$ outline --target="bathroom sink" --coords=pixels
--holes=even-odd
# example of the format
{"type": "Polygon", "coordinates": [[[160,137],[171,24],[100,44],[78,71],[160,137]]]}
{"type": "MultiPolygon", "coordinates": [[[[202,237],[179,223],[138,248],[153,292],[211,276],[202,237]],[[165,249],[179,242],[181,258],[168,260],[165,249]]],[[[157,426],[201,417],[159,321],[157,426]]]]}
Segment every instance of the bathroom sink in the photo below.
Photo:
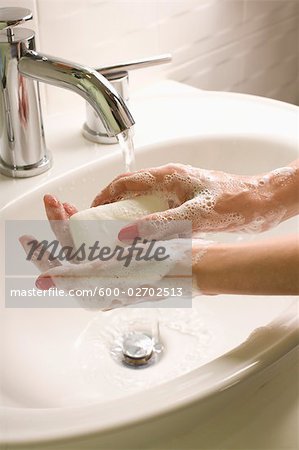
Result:
{"type": "MultiPolygon", "coordinates": [[[[1,308],[0,339],[2,367],[1,372],[1,419],[5,425],[2,440],[15,445],[35,441],[40,449],[43,443],[116,430],[128,425],[135,426],[149,418],[153,419],[194,402],[200,404],[219,392],[230,388],[242,380],[274,363],[298,345],[298,304],[296,298],[280,296],[201,296],[194,299],[192,308],[159,309],[161,334],[165,349],[158,363],[140,370],[134,370],[116,363],[111,356],[105,340],[105,332],[118,325],[129,314],[134,314],[134,310],[115,310],[104,313],[76,308],[5,308],[3,282],[1,288],[1,308]]],[[[178,95],[158,95],[161,107],[151,122],[155,136],[146,131],[148,138],[143,137],[141,130],[136,129],[136,152],[137,168],[141,168],[176,162],[242,174],[255,174],[283,166],[298,157],[297,108],[283,103],[244,95],[217,93],[204,93],[194,90],[178,91],[178,95]],[[168,133],[161,129],[161,119],[167,114],[172,126],[168,133]]],[[[121,153],[115,148],[77,166],[51,176],[42,175],[40,186],[26,179],[23,190],[17,186],[15,181],[9,180],[16,195],[1,210],[2,240],[5,220],[34,220],[45,219],[42,198],[45,193],[51,193],[66,201],[76,204],[79,209],[88,207],[95,194],[116,175],[123,171],[121,153]]],[[[257,235],[236,235],[225,233],[210,236],[215,240],[258,239],[297,231],[298,221],[295,217],[268,232],[257,235]]],[[[145,116],[150,114],[155,104],[152,99],[147,99],[145,116]]],[[[94,150],[94,144],[86,143],[78,137],[82,146],[94,150]]],[[[71,145],[66,136],[60,136],[66,149],[71,145]]],[[[1,270],[4,279],[4,258],[2,253],[1,270]]],[[[54,154],[59,151],[59,143],[52,148],[54,154]]],[[[141,115],[136,101],[136,115],[141,115]]],[[[60,142],[57,136],[52,142],[60,142]]],[[[138,307],[138,315],[144,311],[138,307]]]]}

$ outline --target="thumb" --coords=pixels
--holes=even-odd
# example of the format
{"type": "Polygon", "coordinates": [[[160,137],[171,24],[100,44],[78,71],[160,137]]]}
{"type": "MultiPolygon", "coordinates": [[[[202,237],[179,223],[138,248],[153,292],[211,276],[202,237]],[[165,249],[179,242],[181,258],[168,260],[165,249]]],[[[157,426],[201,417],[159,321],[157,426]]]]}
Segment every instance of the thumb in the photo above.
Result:
{"type": "Polygon", "coordinates": [[[192,229],[192,221],[184,219],[184,210],[182,204],[181,206],[161,212],[151,214],[121,229],[118,235],[118,239],[122,242],[127,243],[131,243],[137,238],[145,238],[150,240],[154,239],[156,240],[175,237],[179,235],[183,235],[186,237],[191,237],[192,229]]]}

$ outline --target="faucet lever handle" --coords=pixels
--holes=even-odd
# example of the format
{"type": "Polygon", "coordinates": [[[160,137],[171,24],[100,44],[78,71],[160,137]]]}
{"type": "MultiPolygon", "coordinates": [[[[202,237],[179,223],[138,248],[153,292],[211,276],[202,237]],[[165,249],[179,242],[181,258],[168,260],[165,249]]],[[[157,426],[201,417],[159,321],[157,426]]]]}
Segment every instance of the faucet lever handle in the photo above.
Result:
{"type": "Polygon", "coordinates": [[[115,65],[104,67],[97,69],[98,73],[99,71],[103,76],[111,74],[130,70],[134,70],[160,64],[169,63],[172,59],[171,54],[157,55],[159,56],[150,57],[142,59],[134,60],[128,62],[120,63],[115,65]]]}
{"type": "Polygon", "coordinates": [[[16,7],[2,7],[4,8],[0,8],[0,31],[3,30],[13,27],[25,22],[26,21],[32,19],[33,15],[31,11],[30,10],[26,8],[16,7]]]}

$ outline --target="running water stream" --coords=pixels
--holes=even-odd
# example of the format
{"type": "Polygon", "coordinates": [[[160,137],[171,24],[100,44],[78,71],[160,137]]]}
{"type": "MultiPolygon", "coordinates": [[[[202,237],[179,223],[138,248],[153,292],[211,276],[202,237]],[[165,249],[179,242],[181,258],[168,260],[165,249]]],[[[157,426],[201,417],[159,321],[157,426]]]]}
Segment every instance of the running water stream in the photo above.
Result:
{"type": "Polygon", "coordinates": [[[133,132],[129,129],[117,135],[118,141],[120,146],[122,150],[123,158],[126,173],[127,172],[131,172],[135,170],[136,169],[135,156],[134,145],[133,136],[133,132]]]}
{"type": "MultiPolygon", "coordinates": [[[[150,306],[150,310],[149,308],[138,309],[140,313],[137,321],[135,315],[133,308],[127,308],[122,310],[121,315],[124,320],[123,323],[122,329],[119,330],[119,334],[116,339],[111,349],[112,357],[116,355],[120,362],[122,356],[123,350],[120,343],[124,341],[128,336],[134,336],[135,333],[137,337],[140,332],[145,333],[152,341],[154,348],[159,348],[159,351],[162,351],[162,345],[160,345],[158,309],[150,306]],[[139,325],[143,323],[141,319],[146,319],[147,325],[143,328],[139,325]],[[115,348],[119,349],[115,352],[115,348]]],[[[123,160],[126,172],[131,172],[136,170],[135,152],[134,147],[133,132],[131,128],[117,135],[119,144],[122,150],[123,160]]],[[[138,343],[136,348],[138,347],[139,343],[138,343]]]]}

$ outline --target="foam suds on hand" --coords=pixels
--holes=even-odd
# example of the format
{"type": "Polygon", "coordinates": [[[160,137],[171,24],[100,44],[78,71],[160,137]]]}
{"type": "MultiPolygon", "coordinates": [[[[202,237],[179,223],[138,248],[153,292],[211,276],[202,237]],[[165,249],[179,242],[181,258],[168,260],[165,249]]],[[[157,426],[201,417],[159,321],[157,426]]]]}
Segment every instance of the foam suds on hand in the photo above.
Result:
{"type": "MultiPolygon", "coordinates": [[[[103,262],[99,261],[88,262],[75,267],[70,264],[51,269],[50,274],[57,288],[78,293],[78,301],[85,308],[93,308],[103,310],[135,304],[142,301],[164,300],[162,296],[158,298],[154,296],[147,298],[141,297],[137,299],[135,295],[127,294],[142,286],[151,287],[180,287],[185,274],[189,274],[191,291],[191,259],[191,239],[173,239],[160,243],[156,243],[155,246],[163,245],[167,259],[158,261],[154,259],[147,260],[143,262],[133,258],[128,267],[124,265],[123,261],[111,260],[103,262]],[[118,289],[118,294],[113,295],[113,289],[118,289]]],[[[150,242],[145,244],[139,244],[138,247],[146,250],[151,244],[150,242]]],[[[128,248],[123,251],[129,252],[128,248]]]]}
{"type": "Polygon", "coordinates": [[[272,182],[276,185],[279,186],[283,186],[293,181],[293,176],[294,176],[296,172],[295,168],[286,166],[288,167],[284,167],[278,168],[270,172],[269,177],[270,181],[272,178],[272,182]]]}
{"type": "MultiPolygon", "coordinates": [[[[169,165],[164,169],[166,172],[163,176],[163,169],[152,169],[132,174],[127,177],[127,185],[142,186],[144,190],[128,190],[121,193],[121,198],[129,198],[137,194],[154,193],[161,196],[167,200],[170,210],[166,213],[158,213],[154,215],[154,220],[149,223],[145,221],[140,222],[140,228],[141,234],[153,238],[182,233],[184,227],[183,222],[192,221],[193,230],[216,231],[237,231],[249,233],[259,233],[277,225],[282,221],[286,211],[283,205],[274,204],[273,208],[262,213],[252,211],[252,218],[248,219],[241,213],[236,210],[235,212],[223,213],[217,211],[218,204],[224,194],[232,198],[248,191],[249,195],[257,198],[264,197],[269,203],[274,195],[268,185],[270,181],[276,185],[283,185],[289,183],[295,170],[291,167],[278,168],[261,178],[249,177],[240,179],[229,174],[180,165],[169,165]]],[[[115,194],[119,181],[117,180],[110,185],[111,195],[115,194]]]]}

